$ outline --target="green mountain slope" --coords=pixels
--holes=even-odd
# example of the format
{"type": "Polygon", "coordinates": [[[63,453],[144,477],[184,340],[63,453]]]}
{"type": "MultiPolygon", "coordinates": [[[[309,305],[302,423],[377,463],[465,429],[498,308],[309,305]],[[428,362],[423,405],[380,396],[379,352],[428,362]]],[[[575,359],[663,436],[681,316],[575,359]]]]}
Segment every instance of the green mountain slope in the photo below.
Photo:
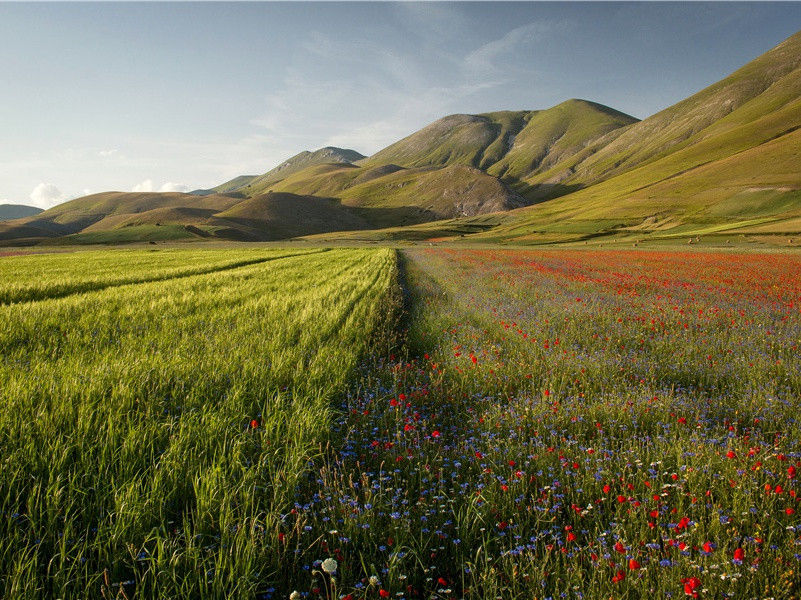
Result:
{"type": "Polygon", "coordinates": [[[638,233],[656,232],[659,236],[749,231],[758,225],[761,231],[798,232],[797,218],[801,215],[801,48],[801,34],[797,34],[728,77],[693,96],[624,130],[613,140],[573,167],[576,175],[564,181],[582,183],[601,181],[574,193],[509,215],[508,223],[489,235],[524,238],[532,234],[556,231],[591,234],[618,229],[629,229],[638,233]]]}
{"type": "Polygon", "coordinates": [[[237,191],[249,196],[253,196],[269,190],[271,185],[311,166],[328,163],[334,163],[348,165],[365,157],[361,154],[353,150],[330,147],[326,147],[312,152],[306,151],[299,153],[268,172],[256,177],[244,184],[228,191],[237,191]]]}
{"type": "MultiPolygon", "coordinates": [[[[506,111],[476,115],[452,115],[441,119],[380,151],[362,163],[366,166],[377,167],[381,165],[394,164],[404,167],[440,166],[456,164],[476,167],[513,185],[518,192],[525,195],[530,191],[524,180],[549,169],[561,160],[571,157],[611,132],[636,122],[634,118],[602,105],[582,100],[570,100],[549,109],[540,111],[506,111]]],[[[543,196],[541,188],[535,196],[543,196]]]]}

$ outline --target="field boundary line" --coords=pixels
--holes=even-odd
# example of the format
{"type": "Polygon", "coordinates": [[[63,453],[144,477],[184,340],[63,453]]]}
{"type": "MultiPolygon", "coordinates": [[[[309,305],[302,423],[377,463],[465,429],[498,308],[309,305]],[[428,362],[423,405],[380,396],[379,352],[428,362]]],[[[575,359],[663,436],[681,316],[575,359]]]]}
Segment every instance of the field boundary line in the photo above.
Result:
{"type": "Polygon", "coordinates": [[[62,298],[83,293],[95,292],[117,287],[150,283],[162,281],[168,281],[226,271],[268,262],[301,256],[312,256],[330,251],[330,248],[323,248],[314,251],[289,254],[273,257],[265,257],[245,260],[205,269],[200,269],[195,271],[163,276],[157,276],[130,281],[122,281],[106,283],[101,283],[80,289],[76,288],[60,290],[53,293],[38,297],[34,294],[14,300],[0,300],[0,307],[9,306],[26,302],[40,302],[62,298]]]}

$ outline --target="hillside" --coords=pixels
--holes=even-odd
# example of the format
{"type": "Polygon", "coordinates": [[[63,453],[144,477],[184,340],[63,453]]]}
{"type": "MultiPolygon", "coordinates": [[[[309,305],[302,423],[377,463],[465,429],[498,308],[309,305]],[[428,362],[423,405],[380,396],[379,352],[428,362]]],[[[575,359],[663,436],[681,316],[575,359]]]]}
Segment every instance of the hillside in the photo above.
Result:
{"type": "Polygon", "coordinates": [[[598,140],[605,139],[608,134],[637,122],[635,118],[597,103],[573,99],[546,110],[536,111],[506,111],[476,115],[452,115],[441,119],[380,151],[365,161],[363,165],[375,167],[388,164],[395,164],[405,167],[440,166],[459,164],[479,168],[513,186],[519,193],[536,199],[558,195],[562,190],[556,186],[561,182],[538,182],[532,185],[526,180],[545,171],[560,161],[573,157],[598,140]]]}
{"type": "Polygon", "coordinates": [[[0,204],[0,221],[4,221],[18,219],[33,216],[43,212],[43,209],[31,206],[15,204],[0,204]]]}
{"type": "Polygon", "coordinates": [[[801,234],[801,55],[801,32],[706,89],[642,121],[592,101],[572,99],[548,109],[449,115],[367,157],[353,150],[329,147],[299,153],[265,174],[240,176],[209,190],[198,190],[190,194],[131,194],[112,192],[79,198],[39,214],[0,223],[0,240],[36,240],[65,236],[71,240],[102,241],[211,237],[262,240],[349,231],[348,235],[383,239],[470,236],[477,240],[537,243],[599,239],[609,236],[667,240],[703,236],[801,234]]]}
{"type": "Polygon", "coordinates": [[[588,235],[627,229],[638,235],[652,233],[660,237],[753,232],[785,234],[798,233],[801,210],[801,34],[797,34],[724,79],[685,100],[630,127],[588,157],[571,165],[575,173],[564,182],[586,185],[586,189],[510,214],[506,225],[488,234],[506,239],[525,239],[534,234],[558,231],[569,234],[588,235]]]}

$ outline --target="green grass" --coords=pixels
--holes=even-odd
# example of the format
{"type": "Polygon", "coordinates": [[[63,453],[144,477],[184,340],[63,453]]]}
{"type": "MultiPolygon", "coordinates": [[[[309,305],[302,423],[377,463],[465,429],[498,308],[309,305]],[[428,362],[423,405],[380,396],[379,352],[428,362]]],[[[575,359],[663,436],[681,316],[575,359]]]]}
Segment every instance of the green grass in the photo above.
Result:
{"type": "Polygon", "coordinates": [[[83,293],[127,284],[166,280],[226,270],[308,252],[303,250],[271,250],[247,248],[233,253],[229,250],[200,249],[132,250],[106,250],[82,251],[78,254],[72,253],[55,253],[44,256],[32,255],[0,258],[0,304],[4,304],[61,297],[71,294],[83,293]]]}
{"type": "MultiPolygon", "coordinates": [[[[4,457],[0,481],[0,596],[11,598],[147,597],[250,598],[280,577],[287,552],[274,541],[283,514],[292,509],[295,483],[304,476],[309,459],[321,452],[330,434],[331,398],[344,388],[377,333],[391,315],[396,259],[391,251],[342,250],[318,253],[262,253],[274,260],[215,271],[223,253],[210,253],[204,267],[202,253],[177,253],[169,257],[212,272],[154,282],[134,284],[0,307],[0,453],[4,457]]],[[[112,265],[148,276],[153,255],[142,251],[72,255],[76,273],[62,273],[62,278],[93,283],[95,265],[113,280],[112,265]]],[[[43,295],[54,272],[50,256],[2,259],[40,265],[43,295]]],[[[243,259],[239,251],[227,251],[228,263],[243,259]]]]}

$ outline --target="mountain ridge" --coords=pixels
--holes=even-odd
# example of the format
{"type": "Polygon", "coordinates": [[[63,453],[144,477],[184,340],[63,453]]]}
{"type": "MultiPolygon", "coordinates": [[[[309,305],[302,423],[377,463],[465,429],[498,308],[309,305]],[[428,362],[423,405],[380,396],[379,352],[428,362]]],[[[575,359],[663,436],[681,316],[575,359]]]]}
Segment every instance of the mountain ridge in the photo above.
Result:
{"type": "Polygon", "coordinates": [[[171,226],[182,236],[276,239],[334,232],[393,228],[416,239],[426,231],[463,230],[479,239],[518,241],[582,239],[608,235],[666,236],[752,230],[801,231],[801,72],[801,33],[797,33],[716,83],[643,120],[589,100],[571,99],[547,109],[447,115],[367,157],[356,151],[333,147],[301,152],[261,175],[243,175],[208,190],[197,190],[191,194],[141,196],[111,192],[75,200],[35,216],[0,224],[0,239],[48,237],[147,227],[171,226]],[[436,225],[443,220],[457,225],[436,225]]]}

